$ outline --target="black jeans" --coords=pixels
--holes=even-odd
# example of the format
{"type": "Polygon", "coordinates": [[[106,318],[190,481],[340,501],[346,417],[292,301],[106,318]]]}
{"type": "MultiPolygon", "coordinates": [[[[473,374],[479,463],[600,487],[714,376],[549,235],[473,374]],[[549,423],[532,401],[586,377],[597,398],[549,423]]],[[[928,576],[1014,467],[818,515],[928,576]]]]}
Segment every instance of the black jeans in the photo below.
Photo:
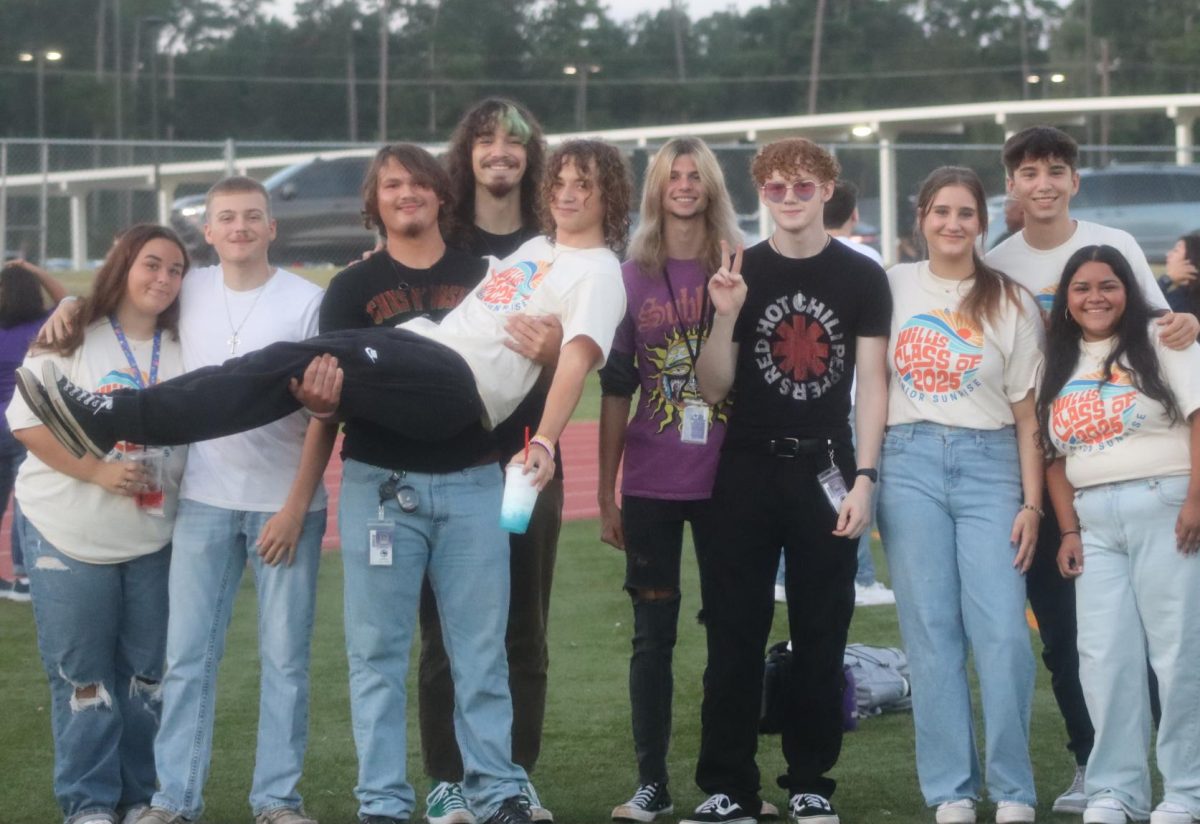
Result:
{"type": "Polygon", "coordinates": [[[625,588],[631,594],[634,620],[629,676],[631,723],[640,784],[668,782],[667,759],[670,744],[673,700],[673,651],[676,644],[681,595],[679,591],[684,522],[690,522],[697,551],[708,540],[712,522],[710,501],[706,500],[667,500],[625,496],[622,502],[622,523],[626,544],[626,569],[625,588]],[[639,595],[639,589],[674,591],[670,597],[649,599],[639,595]]]}
{"type": "Polygon", "coordinates": [[[1057,566],[1057,553],[1061,542],[1059,525],[1048,499],[1042,504],[1046,514],[1041,523],[1033,562],[1026,577],[1027,595],[1036,620],[1043,645],[1042,659],[1051,676],[1052,691],[1066,726],[1068,737],[1067,749],[1072,753],[1078,766],[1086,766],[1094,741],[1094,732],[1080,683],[1074,580],[1062,577],[1057,566]]]}
{"type": "MultiPolygon", "coordinates": [[[[526,534],[510,536],[510,568],[511,592],[506,639],[509,685],[513,703],[512,760],[532,775],[540,753],[547,689],[549,661],[547,639],[551,587],[562,520],[563,480],[555,479],[540,493],[526,534]]],[[[427,775],[436,781],[463,781],[463,766],[454,728],[454,685],[449,662],[443,642],[436,601],[427,577],[422,586],[420,609],[421,638],[418,683],[422,759],[427,775]]]]}
{"type": "MultiPolygon", "coordinates": [[[[832,535],[837,517],[815,479],[830,463],[825,453],[784,458],[725,449],[721,461],[711,502],[715,517],[711,539],[698,553],[708,650],[702,709],[702,739],[695,780],[704,793],[725,793],[753,813],[760,809],[760,775],[755,762],[766,646],[774,612],[773,589],[780,547],[784,547],[789,628],[793,651],[796,690],[785,698],[782,741],[788,772],[777,780],[790,794],[810,792],[829,797],[837,784],[825,774],[837,763],[842,741],[843,655],[854,606],[854,580],[857,568],[856,541],[832,535]]],[[[848,444],[839,448],[837,462],[845,479],[854,479],[853,457],[848,444]]]]}
{"type": "Polygon", "coordinates": [[[184,444],[233,434],[262,426],[300,409],[288,387],[290,378],[299,378],[314,357],[327,353],[336,356],[344,375],[339,411],[343,417],[361,418],[414,438],[432,441],[449,439],[481,418],[484,410],[473,377],[465,361],[451,349],[406,330],[376,327],[327,333],[301,342],[279,342],[216,366],[198,369],[143,390],[114,391],[112,423],[117,438],[150,445],[184,444]]]}

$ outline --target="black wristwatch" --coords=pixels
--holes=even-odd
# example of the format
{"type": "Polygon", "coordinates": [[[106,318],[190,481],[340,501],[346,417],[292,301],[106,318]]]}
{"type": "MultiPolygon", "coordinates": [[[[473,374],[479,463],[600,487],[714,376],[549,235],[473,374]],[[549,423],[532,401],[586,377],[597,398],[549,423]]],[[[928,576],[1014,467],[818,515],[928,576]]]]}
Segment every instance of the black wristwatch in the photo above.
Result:
{"type": "Polygon", "coordinates": [[[873,483],[878,483],[878,471],[874,468],[858,468],[855,474],[856,478],[860,476],[865,477],[873,483]]]}

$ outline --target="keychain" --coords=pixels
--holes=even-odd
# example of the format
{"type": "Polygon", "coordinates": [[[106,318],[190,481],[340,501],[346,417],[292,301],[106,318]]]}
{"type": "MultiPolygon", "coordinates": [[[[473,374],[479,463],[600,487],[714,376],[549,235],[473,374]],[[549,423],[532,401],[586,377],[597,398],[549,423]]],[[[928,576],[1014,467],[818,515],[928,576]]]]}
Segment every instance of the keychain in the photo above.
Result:
{"type": "Polygon", "coordinates": [[[831,466],[818,474],[817,479],[827,499],[836,513],[840,513],[841,506],[848,494],[848,490],[843,475],[834,462],[834,451],[830,443],[828,454],[831,466]]]}
{"type": "Polygon", "coordinates": [[[709,418],[710,406],[702,401],[695,399],[687,399],[684,404],[682,415],[682,430],[680,438],[682,443],[702,445],[707,443],[709,431],[709,418]]]}

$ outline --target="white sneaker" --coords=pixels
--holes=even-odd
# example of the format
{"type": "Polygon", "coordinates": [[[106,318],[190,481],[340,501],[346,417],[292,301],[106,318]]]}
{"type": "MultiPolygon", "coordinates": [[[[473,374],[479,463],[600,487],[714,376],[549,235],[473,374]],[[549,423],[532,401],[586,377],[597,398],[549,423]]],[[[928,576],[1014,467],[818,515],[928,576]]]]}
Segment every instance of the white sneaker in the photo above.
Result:
{"type": "Polygon", "coordinates": [[[1085,789],[1085,768],[1077,765],[1071,785],[1055,799],[1051,810],[1056,813],[1063,813],[1082,814],[1087,807],[1088,800],[1085,789]]]}
{"type": "Polygon", "coordinates": [[[1108,795],[1089,800],[1083,814],[1083,824],[1126,824],[1128,819],[1124,806],[1117,800],[1108,795]]]}
{"type": "Polygon", "coordinates": [[[997,803],[995,820],[997,824],[1032,824],[1035,820],[1035,810],[1033,806],[1021,802],[1009,800],[1002,800],[997,803]]]}
{"type": "Polygon", "coordinates": [[[776,584],[774,588],[774,598],[776,603],[786,603],[786,589],[784,585],[780,584],[776,584]]]}
{"type": "Polygon", "coordinates": [[[975,802],[971,799],[960,799],[941,803],[937,808],[935,815],[935,824],[975,824],[976,820],[975,802]]]}
{"type": "Polygon", "coordinates": [[[868,585],[855,584],[855,606],[891,605],[895,603],[895,593],[887,587],[882,582],[876,581],[868,585]]]}
{"type": "Polygon", "coordinates": [[[1187,807],[1178,803],[1163,801],[1151,812],[1150,824],[1192,824],[1199,819],[1192,816],[1187,807]]]}

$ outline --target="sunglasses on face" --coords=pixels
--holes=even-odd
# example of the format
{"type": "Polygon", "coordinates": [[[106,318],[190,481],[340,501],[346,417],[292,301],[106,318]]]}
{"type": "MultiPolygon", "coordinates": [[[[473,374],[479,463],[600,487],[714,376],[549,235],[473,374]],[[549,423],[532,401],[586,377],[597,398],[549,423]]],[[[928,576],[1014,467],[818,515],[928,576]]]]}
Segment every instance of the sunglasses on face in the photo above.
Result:
{"type": "Polygon", "coordinates": [[[770,182],[763,184],[760,188],[765,198],[769,201],[775,203],[783,202],[790,190],[798,200],[806,202],[812,199],[816,192],[819,184],[813,181],[807,180],[789,184],[778,182],[770,182]]]}

